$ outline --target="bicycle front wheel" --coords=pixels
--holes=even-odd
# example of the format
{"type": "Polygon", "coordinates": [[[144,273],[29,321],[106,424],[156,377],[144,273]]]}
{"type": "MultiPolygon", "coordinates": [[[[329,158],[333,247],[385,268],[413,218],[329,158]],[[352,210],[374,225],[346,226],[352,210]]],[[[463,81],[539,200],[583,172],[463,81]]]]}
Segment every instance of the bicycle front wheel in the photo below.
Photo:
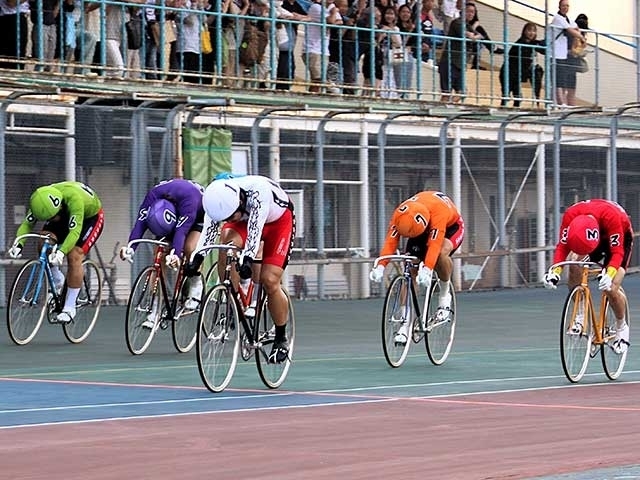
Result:
{"type": "MultiPolygon", "coordinates": [[[[190,282],[197,277],[188,277],[184,276],[180,289],[180,294],[179,305],[172,321],[172,335],[175,348],[182,353],[187,353],[192,349],[196,342],[198,315],[200,308],[200,303],[196,309],[190,309],[185,307],[185,303],[188,299],[190,282]]],[[[203,281],[202,275],[200,275],[200,280],[203,281]]]]}
{"type": "Polygon", "coordinates": [[[162,298],[160,288],[160,278],[157,270],[152,266],[148,266],[140,272],[135,281],[128,300],[126,318],[126,326],[125,330],[127,347],[132,355],[139,355],[144,353],[149,346],[160,324],[162,298]]]}
{"type": "Polygon", "coordinates": [[[383,351],[387,363],[394,368],[400,367],[407,357],[413,331],[413,320],[414,315],[411,294],[411,280],[403,275],[398,275],[391,282],[386,294],[382,317],[381,330],[383,351]],[[403,335],[405,341],[398,341],[403,335]]]}
{"type": "MultiPolygon", "coordinates": [[[[615,339],[617,328],[617,320],[609,302],[607,300],[606,305],[603,329],[603,344],[601,350],[601,357],[605,374],[611,380],[616,380],[622,374],[628,353],[628,349],[619,354],[614,351],[613,347],[613,343],[615,339]]],[[[625,316],[627,324],[630,329],[630,315],[628,302],[624,291],[620,289],[624,297],[625,305],[625,316]]]]}
{"type": "Polygon", "coordinates": [[[427,354],[433,365],[442,365],[446,360],[451,350],[455,334],[456,318],[456,298],[454,289],[451,285],[449,290],[452,297],[451,308],[449,311],[442,310],[438,308],[438,303],[440,292],[439,282],[434,282],[430,290],[429,309],[425,309],[427,316],[425,343],[427,354]]]}
{"type": "Polygon", "coordinates": [[[86,259],[82,264],[83,270],[83,281],[76,303],[76,315],[72,321],[63,325],[63,332],[68,341],[75,344],[80,343],[86,339],[93,329],[97,321],[102,301],[102,278],[97,264],[91,260],[86,259]]]}
{"type": "Polygon", "coordinates": [[[560,330],[560,346],[562,365],[565,374],[568,380],[574,383],[580,381],[587,369],[592,344],[591,319],[593,313],[587,300],[586,288],[579,285],[573,288],[568,295],[564,305],[560,330]]]}
{"type": "Polygon", "coordinates": [[[199,374],[205,386],[212,392],[221,392],[227,387],[231,380],[235,369],[240,345],[239,338],[238,308],[229,289],[225,284],[220,284],[211,289],[207,294],[202,304],[198,323],[196,349],[199,374]]]}
{"type": "Polygon", "coordinates": [[[260,313],[260,317],[258,320],[258,343],[260,344],[256,352],[256,359],[258,372],[261,379],[268,388],[274,389],[280,387],[285,380],[292,362],[295,342],[295,320],[294,311],[291,299],[288,293],[283,290],[287,299],[288,309],[288,315],[285,332],[288,342],[288,357],[282,362],[278,363],[270,362],[269,357],[275,338],[275,325],[272,317],[269,311],[267,298],[265,297],[260,313]]]}
{"type": "Polygon", "coordinates": [[[7,324],[9,336],[16,345],[26,345],[35,337],[42,323],[47,311],[47,296],[49,289],[48,280],[43,270],[40,261],[35,259],[27,262],[19,271],[12,285],[8,300],[7,311],[7,324]]]}

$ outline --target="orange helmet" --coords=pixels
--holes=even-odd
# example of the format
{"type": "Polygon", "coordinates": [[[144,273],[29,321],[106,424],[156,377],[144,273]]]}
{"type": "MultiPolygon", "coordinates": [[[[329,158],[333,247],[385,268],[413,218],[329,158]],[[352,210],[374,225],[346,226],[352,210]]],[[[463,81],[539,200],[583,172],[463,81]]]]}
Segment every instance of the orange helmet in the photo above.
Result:
{"type": "Polygon", "coordinates": [[[411,202],[410,204],[404,203],[397,207],[394,217],[394,223],[398,234],[404,237],[413,238],[418,236],[425,232],[429,223],[430,213],[428,209],[425,205],[415,202],[411,202]]]}
{"type": "Polygon", "coordinates": [[[597,247],[600,240],[599,227],[598,223],[594,217],[590,215],[579,215],[570,222],[567,232],[567,237],[566,242],[569,249],[579,255],[586,255],[592,253],[597,247]]]}

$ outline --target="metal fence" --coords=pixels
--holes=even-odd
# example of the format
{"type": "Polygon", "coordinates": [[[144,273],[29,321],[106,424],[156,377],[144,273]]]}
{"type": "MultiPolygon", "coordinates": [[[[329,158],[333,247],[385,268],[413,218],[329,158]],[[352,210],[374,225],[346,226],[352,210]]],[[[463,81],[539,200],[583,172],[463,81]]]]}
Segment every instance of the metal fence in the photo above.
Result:
{"type": "MultiPolygon", "coordinates": [[[[143,101],[134,97],[91,98],[19,94],[0,102],[0,250],[7,250],[23,217],[30,193],[39,185],[74,178],[90,184],[101,196],[106,214],[105,229],[93,255],[105,267],[111,302],[126,300],[132,275],[141,268],[145,255],[137,255],[133,267],[112,258],[116,245],[127,240],[137,207],[151,185],[182,173],[184,129],[214,126],[231,131],[234,167],[277,178],[293,196],[299,228],[286,284],[299,298],[363,298],[382,293],[368,281],[368,271],[382,243],[391,212],[399,202],[422,189],[439,189],[447,192],[463,212],[467,235],[455,259],[455,282],[457,289],[499,288],[537,284],[548,265],[563,209],[577,200],[596,197],[616,199],[627,209],[636,225],[640,225],[639,169],[635,155],[640,143],[639,103],[612,111],[585,109],[555,114],[529,113],[502,115],[488,109],[451,110],[446,108],[403,112],[373,112],[369,110],[319,110],[295,105],[264,109],[223,100],[191,102],[182,98],[143,101]]],[[[0,294],[5,294],[16,268],[12,261],[2,261],[0,294]]],[[[638,266],[637,246],[631,263],[638,266]]]]}
{"type": "MultiPolygon", "coordinates": [[[[454,39],[436,32],[426,33],[422,30],[398,33],[399,37],[416,45],[410,52],[388,47],[381,38],[389,33],[378,26],[373,9],[360,12],[360,22],[352,26],[348,12],[343,13],[343,25],[328,24],[324,2],[317,17],[291,18],[274,2],[251,2],[248,11],[233,9],[234,1],[168,0],[129,2],[76,0],[71,11],[68,2],[60,0],[60,12],[53,25],[46,25],[47,11],[42,0],[19,3],[15,15],[4,14],[1,19],[6,29],[0,54],[0,77],[22,84],[76,87],[113,92],[123,90],[125,84],[137,84],[139,89],[155,87],[172,90],[178,85],[203,89],[238,89],[286,95],[290,92],[356,99],[364,97],[399,102],[432,102],[442,100],[440,70],[455,61],[442,46],[454,39]],[[261,29],[260,57],[252,60],[247,52],[256,41],[244,36],[256,25],[261,29]],[[317,48],[332,54],[320,55],[313,76],[307,66],[316,61],[310,41],[312,37],[318,40],[317,48]],[[211,52],[203,51],[201,36],[205,30],[211,39],[211,52]],[[380,73],[376,62],[366,58],[379,59],[380,73]]],[[[512,99],[500,86],[500,70],[506,55],[486,54],[481,69],[470,70],[469,54],[484,47],[493,52],[498,46],[509,52],[524,21],[508,14],[510,2],[505,0],[504,13],[483,6],[482,19],[503,29],[503,38],[476,42],[462,40],[462,101],[467,104],[497,106],[517,99],[526,108],[555,107],[555,60],[552,55],[538,55],[536,60],[545,70],[541,99],[534,98],[535,85],[523,84],[521,97],[512,99]]],[[[612,106],[639,100],[640,85],[637,62],[637,36],[589,30],[589,59],[590,71],[579,76],[577,93],[580,104],[612,106]],[[634,88],[611,88],[612,85],[630,86],[634,88]]],[[[547,26],[549,11],[538,12],[541,29],[547,26]]],[[[298,4],[309,10],[309,0],[298,0],[298,4]]],[[[516,64],[507,67],[515,71],[522,67],[516,64]]],[[[416,2],[419,17],[422,2],[416,2]]]]}

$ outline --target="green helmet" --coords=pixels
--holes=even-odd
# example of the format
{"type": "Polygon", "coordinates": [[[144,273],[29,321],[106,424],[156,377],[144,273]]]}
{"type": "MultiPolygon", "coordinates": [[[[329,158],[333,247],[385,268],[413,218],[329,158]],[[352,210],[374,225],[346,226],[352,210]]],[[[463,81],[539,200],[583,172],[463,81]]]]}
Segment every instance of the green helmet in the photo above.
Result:
{"type": "Polygon", "coordinates": [[[52,186],[42,186],[35,190],[31,196],[30,201],[30,210],[37,220],[44,221],[51,219],[61,210],[63,195],[58,189],[52,186]]]}

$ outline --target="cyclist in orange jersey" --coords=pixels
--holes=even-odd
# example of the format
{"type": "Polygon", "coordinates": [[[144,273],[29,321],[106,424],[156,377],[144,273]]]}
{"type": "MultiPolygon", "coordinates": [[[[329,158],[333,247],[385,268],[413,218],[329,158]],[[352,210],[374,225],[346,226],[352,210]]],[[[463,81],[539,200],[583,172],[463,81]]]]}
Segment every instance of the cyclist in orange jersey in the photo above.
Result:
{"type": "MultiPolygon", "coordinates": [[[[434,268],[438,274],[440,285],[439,307],[438,316],[446,318],[451,310],[452,297],[450,293],[450,282],[453,266],[451,256],[461,245],[464,235],[464,222],[456,206],[446,194],[438,191],[423,191],[404,201],[394,210],[383,246],[379,256],[391,255],[397,252],[401,237],[407,237],[406,253],[421,259],[417,272],[417,284],[424,286],[430,285],[434,268]]],[[[389,261],[382,261],[370,273],[370,280],[377,283],[382,280],[385,266],[389,261]]],[[[408,336],[407,326],[403,325],[397,333],[396,342],[405,343],[408,336]]]]}

